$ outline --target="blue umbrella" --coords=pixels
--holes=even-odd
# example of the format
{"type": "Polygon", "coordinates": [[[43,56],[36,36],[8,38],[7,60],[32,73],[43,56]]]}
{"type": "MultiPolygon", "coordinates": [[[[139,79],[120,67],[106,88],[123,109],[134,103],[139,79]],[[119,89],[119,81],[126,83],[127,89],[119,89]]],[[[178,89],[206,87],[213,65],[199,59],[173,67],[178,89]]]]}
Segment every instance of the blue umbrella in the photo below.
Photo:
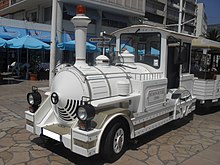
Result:
{"type": "MultiPolygon", "coordinates": [[[[69,41],[61,43],[60,43],[56,46],[62,50],[70,50],[74,51],[75,49],[75,40],[70,40],[72,41],[69,41]]],[[[86,42],[86,50],[89,52],[100,52],[101,50],[94,45],[88,42],[86,42]]]]}
{"type": "Polygon", "coordinates": [[[151,48],[151,55],[158,56],[160,55],[160,51],[152,47],[151,48]]]}
{"type": "Polygon", "coordinates": [[[7,43],[9,48],[13,48],[15,49],[20,48],[35,49],[45,49],[49,50],[50,49],[50,45],[43,42],[39,40],[28,35],[20,38],[15,38],[10,40],[9,39],[7,43]]]}
{"type": "MultiPolygon", "coordinates": [[[[49,50],[50,49],[50,45],[43,42],[39,40],[28,35],[20,38],[16,38],[12,39],[7,42],[7,47],[15,49],[24,48],[26,48],[27,50],[27,64],[28,62],[28,49],[43,49],[49,50]]],[[[27,67],[26,78],[27,80],[28,76],[29,68],[27,67]]]]}
{"type": "Polygon", "coordinates": [[[6,46],[7,41],[1,38],[0,39],[0,47],[2,47],[6,46]]]}
{"type": "MultiPolygon", "coordinates": [[[[125,50],[126,49],[129,53],[134,54],[135,54],[135,48],[129,45],[121,44],[121,49],[125,50]]],[[[138,50],[138,53],[142,55],[144,54],[144,50],[138,50]]],[[[107,48],[106,50],[107,54],[109,52],[109,48],[107,48]]],[[[116,51],[116,48],[114,48],[114,51],[116,51]]]]}

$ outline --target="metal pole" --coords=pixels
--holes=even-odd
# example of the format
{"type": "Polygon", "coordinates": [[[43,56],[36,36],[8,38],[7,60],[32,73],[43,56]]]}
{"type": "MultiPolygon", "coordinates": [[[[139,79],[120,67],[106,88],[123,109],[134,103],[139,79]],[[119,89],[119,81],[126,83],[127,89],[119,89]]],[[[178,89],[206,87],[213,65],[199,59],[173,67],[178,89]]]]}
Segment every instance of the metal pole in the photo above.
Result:
{"type": "MultiPolygon", "coordinates": [[[[63,41],[63,21],[62,23],[63,19],[63,12],[62,14],[63,8],[63,2],[58,2],[57,5],[57,35],[58,43],[64,42],[63,41]]],[[[61,64],[62,62],[63,51],[62,51],[58,49],[56,51],[56,64],[61,64]]]]}
{"type": "Polygon", "coordinates": [[[182,29],[181,31],[182,21],[182,14],[183,4],[183,0],[180,0],[180,4],[179,13],[178,28],[178,33],[181,33],[182,29]]]}
{"type": "Polygon", "coordinates": [[[53,76],[54,78],[55,72],[55,67],[56,51],[56,38],[57,24],[56,26],[57,22],[57,0],[53,0],[52,5],[52,12],[51,29],[51,39],[50,56],[50,62],[49,79],[49,87],[51,87],[53,76]]]}

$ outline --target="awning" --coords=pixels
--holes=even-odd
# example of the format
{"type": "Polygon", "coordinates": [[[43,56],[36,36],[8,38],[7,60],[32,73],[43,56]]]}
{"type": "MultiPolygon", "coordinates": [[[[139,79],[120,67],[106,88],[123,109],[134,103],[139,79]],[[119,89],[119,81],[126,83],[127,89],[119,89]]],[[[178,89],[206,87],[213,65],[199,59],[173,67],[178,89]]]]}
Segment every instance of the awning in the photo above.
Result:
{"type": "Polygon", "coordinates": [[[12,27],[4,26],[0,26],[0,37],[6,39],[10,39],[18,37],[22,37],[27,35],[26,29],[12,27]]]}
{"type": "Polygon", "coordinates": [[[4,47],[6,45],[7,41],[1,38],[0,39],[0,47],[4,47]]]}
{"type": "Polygon", "coordinates": [[[212,49],[216,49],[220,50],[220,42],[215,41],[201,37],[197,38],[192,40],[192,47],[195,48],[203,48],[212,49]]]}
{"type": "MultiPolygon", "coordinates": [[[[6,39],[10,39],[23,37],[28,35],[35,38],[40,40],[44,42],[50,43],[51,39],[51,32],[49,31],[38,30],[32,29],[27,29],[14,27],[4,26],[0,26],[0,38],[6,39]]],[[[63,41],[65,42],[71,40],[72,40],[73,36],[69,36],[71,35],[67,33],[64,33],[63,36],[63,41]]]]}

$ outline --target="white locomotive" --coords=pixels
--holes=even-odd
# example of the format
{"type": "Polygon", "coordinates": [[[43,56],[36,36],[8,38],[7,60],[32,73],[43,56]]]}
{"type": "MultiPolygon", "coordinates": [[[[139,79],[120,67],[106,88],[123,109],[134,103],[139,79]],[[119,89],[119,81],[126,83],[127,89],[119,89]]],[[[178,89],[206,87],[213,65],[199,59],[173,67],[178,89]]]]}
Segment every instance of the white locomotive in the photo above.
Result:
{"type": "Polygon", "coordinates": [[[134,49],[133,54],[126,49],[117,55],[120,61],[113,65],[109,65],[109,58],[103,55],[96,57],[96,65],[90,67],[85,61],[86,49],[85,49],[87,26],[90,20],[82,13],[75,15],[72,20],[75,26],[76,54],[76,64],[63,67],[56,73],[51,86],[50,93],[46,100],[40,105],[41,99],[37,89],[33,88],[33,91],[27,95],[27,98],[32,110],[25,112],[27,122],[26,125],[27,130],[38,135],[43,135],[61,142],[72,151],[86,157],[101,153],[104,158],[109,161],[113,161],[119,158],[123,154],[126,144],[129,140],[141,135],[169,122],[186,116],[192,113],[195,108],[195,98],[192,94],[193,80],[193,75],[189,74],[190,50],[190,44],[193,37],[160,28],[143,25],[139,25],[133,26],[116,31],[112,34],[116,40],[116,52],[121,52],[122,45],[131,45],[134,49]]]}

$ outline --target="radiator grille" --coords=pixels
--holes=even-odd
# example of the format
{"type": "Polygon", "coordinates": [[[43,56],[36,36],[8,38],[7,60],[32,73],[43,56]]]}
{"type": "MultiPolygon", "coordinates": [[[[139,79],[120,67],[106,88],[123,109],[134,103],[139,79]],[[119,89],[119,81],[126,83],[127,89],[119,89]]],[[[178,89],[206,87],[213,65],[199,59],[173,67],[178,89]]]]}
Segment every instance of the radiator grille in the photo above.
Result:
{"type": "Polygon", "coordinates": [[[79,105],[82,105],[82,101],[78,100],[67,99],[67,102],[64,108],[62,108],[58,107],[58,111],[57,113],[60,118],[65,121],[73,121],[76,117],[76,111],[79,105]]]}

